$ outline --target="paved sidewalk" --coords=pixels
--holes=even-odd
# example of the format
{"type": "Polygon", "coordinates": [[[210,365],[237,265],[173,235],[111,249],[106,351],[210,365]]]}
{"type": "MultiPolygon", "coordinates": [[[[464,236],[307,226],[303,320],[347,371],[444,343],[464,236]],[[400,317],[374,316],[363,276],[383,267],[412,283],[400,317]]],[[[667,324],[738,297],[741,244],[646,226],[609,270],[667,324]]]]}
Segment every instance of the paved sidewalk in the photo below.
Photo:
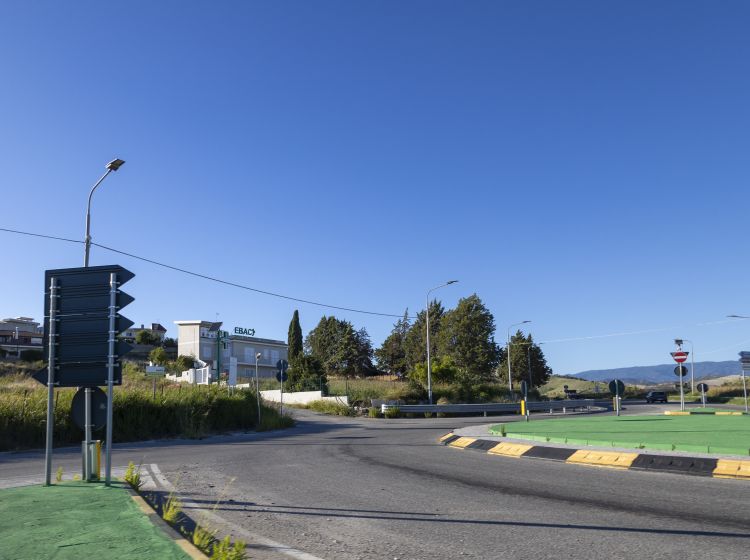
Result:
{"type": "Polygon", "coordinates": [[[100,483],[64,482],[49,487],[29,486],[0,490],[0,558],[17,560],[50,558],[67,559],[95,558],[99,560],[115,559],[122,560],[151,558],[189,560],[189,556],[143,513],[121,482],[113,482],[109,488],[100,483]]]}

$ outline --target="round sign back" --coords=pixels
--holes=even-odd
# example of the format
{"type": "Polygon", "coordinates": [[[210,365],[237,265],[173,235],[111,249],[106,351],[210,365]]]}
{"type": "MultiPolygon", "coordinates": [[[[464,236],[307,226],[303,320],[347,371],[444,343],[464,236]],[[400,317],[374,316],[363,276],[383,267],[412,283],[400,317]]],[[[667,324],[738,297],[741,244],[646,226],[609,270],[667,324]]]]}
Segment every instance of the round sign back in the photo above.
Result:
{"type": "MultiPolygon", "coordinates": [[[[102,428],[106,425],[107,397],[105,392],[97,386],[91,389],[91,417],[92,429],[97,430],[102,428]]],[[[80,388],[73,397],[71,405],[71,416],[75,425],[81,429],[85,429],[85,388],[80,388]]]]}
{"type": "Polygon", "coordinates": [[[705,383],[700,383],[697,385],[697,389],[702,392],[707,392],[709,388],[707,384],[705,383]]]}
{"type": "Polygon", "coordinates": [[[625,386],[623,382],[618,379],[614,379],[609,384],[610,394],[622,396],[624,394],[625,386]]]}

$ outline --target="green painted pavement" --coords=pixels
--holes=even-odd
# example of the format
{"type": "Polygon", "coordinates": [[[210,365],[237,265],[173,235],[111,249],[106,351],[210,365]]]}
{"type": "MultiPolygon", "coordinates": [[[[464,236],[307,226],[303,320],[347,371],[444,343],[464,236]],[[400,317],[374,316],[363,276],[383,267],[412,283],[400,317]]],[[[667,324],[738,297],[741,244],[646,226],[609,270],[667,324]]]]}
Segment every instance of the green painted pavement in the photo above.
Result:
{"type": "Polygon", "coordinates": [[[564,443],[575,445],[606,446],[639,449],[647,449],[750,456],[750,416],[718,416],[702,414],[684,416],[631,416],[583,417],[564,419],[533,420],[527,423],[514,422],[490,427],[490,434],[501,435],[501,425],[507,437],[541,442],[564,443]]]}
{"type": "Polygon", "coordinates": [[[189,560],[188,556],[156,526],[148,518],[135,503],[121,482],[106,488],[103,483],[66,482],[48,487],[32,486],[0,490],[0,557],[17,560],[50,558],[79,560],[89,558],[100,560],[115,559],[123,560],[151,558],[189,560]]]}

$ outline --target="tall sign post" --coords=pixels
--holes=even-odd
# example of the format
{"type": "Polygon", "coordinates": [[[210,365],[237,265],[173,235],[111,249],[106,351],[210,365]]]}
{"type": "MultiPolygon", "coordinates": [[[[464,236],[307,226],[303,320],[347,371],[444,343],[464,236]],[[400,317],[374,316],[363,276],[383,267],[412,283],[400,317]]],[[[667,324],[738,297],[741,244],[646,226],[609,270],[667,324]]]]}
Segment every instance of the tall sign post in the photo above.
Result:
{"type": "Polygon", "coordinates": [[[609,386],[610,393],[614,396],[614,401],[616,416],[620,416],[621,406],[621,396],[624,394],[625,388],[624,382],[618,379],[613,379],[615,380],[610,381],[609,386]]]}
{"type": "Polygon", "coordinates": [[[745,405],[745,413],[750,412],[748,409],[748,398],[746,381],[745,372],[750,370],[750,352],[740,352],[740,359],[742,370],[742,380],[744,397],[745,405]]]}
{"type": "Polygon", "coordinates": [[[280,390],[280,404],[281,416],[283,416],[283,384],[288,378],[287,372],[288,368],[288,361],[281,359],[276,362],[277,372],[276,378],[280,383],[281,392],[280,390]]]}
{"type": "Polygon", "coordinates": [[[697,389],[701,392],[702,407],[705,408],[706,404],[706,392],[707,392],[709,388],[707,384],[703,382],[697,385],[697,389]]]}
{"type": "Polygon", "coordinates": [[[680,410],[685,411],[685,404],[684,391],[683,378],[687,373],[687,368],[682,365],[687,359],[689,353],[681,350],[680,344],[677,344],[678,348],[676,352],[671,352],[671,356],[678,365],[675,369],[675,374],[679,377],[680,393],[680,410]]]}
{"type": "Polygon", "coordinates": [[[131,296],[119,290],[119,286],[133,278],[135,274],[117,265],[49,270],[45,271],[45,299],[44,342],[49,352],[49,367],[36,373],[32,376],[48,387],[48,414],[45,483],[49,483],[52,449],[53,405],[53,387],[81,387],[87,393],[85,397],[83,459],[84,480],[91,480],[91,388],[107,385],[108,389],[107,402],[107,460],[106,483],[111,483],[111,465],[113,386],[122,383],[121,357],[133,348],[129,344],[117,340],[116,335],[128,328],[134,323],[116,312],[135,300],[131,296]]]}

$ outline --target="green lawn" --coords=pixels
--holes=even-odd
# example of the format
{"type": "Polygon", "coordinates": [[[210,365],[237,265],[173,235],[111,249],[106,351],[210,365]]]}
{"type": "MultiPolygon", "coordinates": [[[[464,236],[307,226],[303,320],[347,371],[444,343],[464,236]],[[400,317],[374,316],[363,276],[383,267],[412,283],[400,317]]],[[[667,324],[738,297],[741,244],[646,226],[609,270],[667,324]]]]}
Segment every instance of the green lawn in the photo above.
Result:
{"type": "Polygon", "coordinates": [[[149,558],[189,560],[189,556],[162,532],[139,508],[121,483],[114,483],[109,489],[100,483],[70,482],[47,487],[33,486],[0,490],[0,558],[12,558],[17,560],[51,558],[59,559],[138,560],[149,558]]]}
{"type": "Polygon", "coordinates": [[[528,422],[517,422],[495,425],[489,431],[495,435],[503,434],[507,437],[537,441],[581,445],[624,447],[628,448],[740,455],[750,455],[750,416],[715,416],[711,415],[661,416],[606,416],[540,420],[528,422]]]}

